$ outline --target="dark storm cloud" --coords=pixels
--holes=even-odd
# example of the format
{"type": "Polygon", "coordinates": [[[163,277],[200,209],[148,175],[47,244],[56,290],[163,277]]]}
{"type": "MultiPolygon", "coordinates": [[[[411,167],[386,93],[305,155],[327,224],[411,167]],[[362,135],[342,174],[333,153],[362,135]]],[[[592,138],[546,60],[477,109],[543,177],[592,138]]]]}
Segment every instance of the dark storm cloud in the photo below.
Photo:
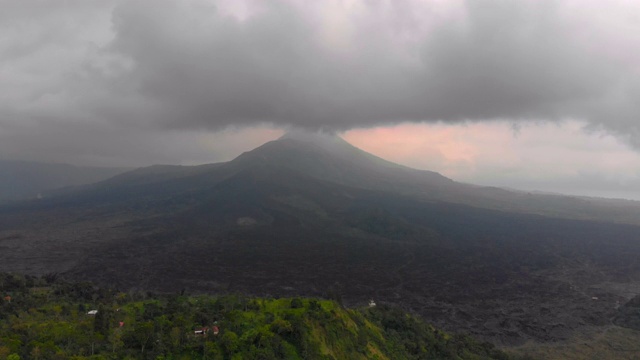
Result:
{"type": "Polygon", "coordinates": [[[582,37],[580,24],[572,23],[566,8],[558,2],[467,1],[458,18],[443,23],[425,16],[435,24],[424,31],[416,22],[415,11],[430,11],[429,5],[407,3],[384,16],[389,7],[375,2],[367,3],[361,11],[364,16],[350,18],[333,43],[325,38],[328,25],[303,6],[273,2],[245,20],[233,18],[213,5],[187,3],[173,4],[150,2],[126,2],[113,13],[116,37],[109,49],[132,61],[133,66],[126,78],[145,98],[159,104],[161,122],[171,127],[222,128],[230,124],[252,124],[258,121],[269,121],[277,124],[342,129],[403,121],[450,121],[496,119],[537,119],[582,118],[615,131],[636,130],[638,77],[633,68],[604,53],[600,45],[582,37]],[[617,99],[609,99],[616,91],[620,93],[617,99]],[[403,40],[408,32],[414,39],[403,40]]]}
{"type": "Polygon", "coordinates": [[[640,131],[637,124],[640,104],[640,33],[637,6],[617,2],[527,1],[326,1],[150,1],[68,1],[63,4],[30,0],[17,2],[0,0],[0,79],[0,157],[36,158],[45,154],[59,161],[76,159],[86,150],[108,159],[131,153],[128,161],[163,160],[153,154],[167,151],[172,146],[155,140],[160,133],[178,140],[187,132],[260,124],[340,130],[409,121],[482,121],[501,118],[513,122],[533,120],[584,119],[593,129],[608,131],[640,147],[640,131]]]}

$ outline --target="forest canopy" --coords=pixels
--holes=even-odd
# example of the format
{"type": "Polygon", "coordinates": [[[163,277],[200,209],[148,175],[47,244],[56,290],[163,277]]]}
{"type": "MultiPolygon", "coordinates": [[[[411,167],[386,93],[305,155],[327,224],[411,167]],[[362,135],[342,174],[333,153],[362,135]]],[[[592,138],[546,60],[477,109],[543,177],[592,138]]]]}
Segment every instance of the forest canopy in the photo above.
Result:
{"type": "Polygon", "coordinates": [[[506,359],[507,355],[487,343],[480,343],[465,335],[454,335],[443,332],[396,308],[383,305],[357,309],[346,309],[334,301],[308,298],[254,298],[238,295],[219,296],[174,294],[160,295],[134,291],[124,292],[98,287],[90,283],[67,282],[54,274],[38,277],[0,273],[0,359],[232,359],[496,359],[506,359]]]}

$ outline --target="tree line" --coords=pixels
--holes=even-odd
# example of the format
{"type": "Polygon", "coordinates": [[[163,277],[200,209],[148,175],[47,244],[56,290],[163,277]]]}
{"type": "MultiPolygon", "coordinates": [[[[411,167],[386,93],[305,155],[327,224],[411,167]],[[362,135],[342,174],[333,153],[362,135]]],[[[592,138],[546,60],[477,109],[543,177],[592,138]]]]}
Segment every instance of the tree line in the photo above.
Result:
{"type": "Polygon", "coordinates": [[[383,306],[347,310],[334,301],[308,298],[253,298],[241,295],[187,295],[183,293],[158,295],[140,291],[125,292],[97,286],[86,282],[70,282],[53,273],[40,277],[17,274],[0,273],[0,360],[37,359],[319,359],[508,359],[507,355],[487,343],[480,343],[467,336],[444,333],[396,308],[383,306]]]}

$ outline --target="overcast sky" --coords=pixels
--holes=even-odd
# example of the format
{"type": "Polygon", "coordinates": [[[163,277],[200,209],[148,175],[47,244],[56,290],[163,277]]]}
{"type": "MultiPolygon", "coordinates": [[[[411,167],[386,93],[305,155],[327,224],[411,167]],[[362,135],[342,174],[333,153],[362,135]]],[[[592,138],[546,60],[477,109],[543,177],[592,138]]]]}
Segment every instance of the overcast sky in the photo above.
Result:
{"type": "Polygon", "coordinates": [[[337,131],[347,140],[382,157],[416,167],[438,171],[457,180],[519,188],[640,199],[640,2],[634,0],[576,1],[448,0],[423,1],[193,0],[91,1],[0,0],[0,158],[63,162],[81,165],[139,166],[157,163],[194,164],[226,160],[278,136],[291,127],[337,131]]]}

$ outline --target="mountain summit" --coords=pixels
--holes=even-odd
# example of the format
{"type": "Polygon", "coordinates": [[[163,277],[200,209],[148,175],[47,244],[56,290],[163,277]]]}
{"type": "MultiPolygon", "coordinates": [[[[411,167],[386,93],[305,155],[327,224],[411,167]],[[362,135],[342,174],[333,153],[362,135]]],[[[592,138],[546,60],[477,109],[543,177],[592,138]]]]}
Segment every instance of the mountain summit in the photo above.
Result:
{"type": "Polygon", "coordinates": [[[241,167],[272,166],[284,168],[320,180],[353,187],[373,190],[390,191],[396,191],[408,193],[428,192],[456,184],[453,181],[435,172],[414,169],[388,161],[357,148],[335,135],[319,133],[299,132],[291,132],[276,140],[265,144],[234,159],[229,165],[241,167]]]}
{"type": "Polygon", "coordinates": [[[286,140],[288,139],[298,141],[309,144],[313,144],[326,150],[332,150],[338,148],[355,148],[336,134],[320,131],[291,130],[280,137],[278,140],[286,140]]]}

